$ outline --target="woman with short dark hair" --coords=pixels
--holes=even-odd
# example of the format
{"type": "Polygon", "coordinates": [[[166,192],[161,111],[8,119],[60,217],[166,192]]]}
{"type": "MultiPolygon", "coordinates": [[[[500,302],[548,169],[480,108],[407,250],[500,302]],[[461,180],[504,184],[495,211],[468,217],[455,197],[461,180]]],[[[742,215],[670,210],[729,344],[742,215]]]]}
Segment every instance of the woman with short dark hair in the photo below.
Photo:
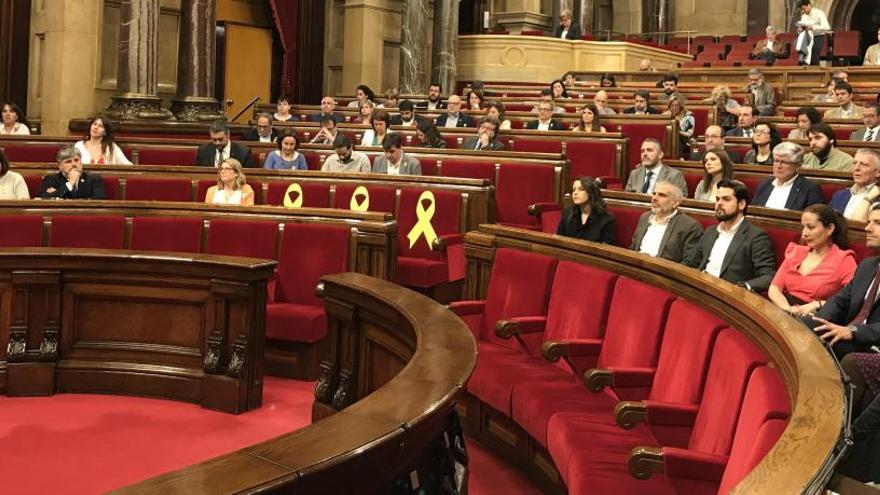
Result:
{"type": "Polygon", "coordinates": [[[598,184],[592,177],[580,177],[573,182],[571,196],[573,204],[563,211],[555,234],[613,245],[616,238],[615,216],[608,212],[598,184]]]}

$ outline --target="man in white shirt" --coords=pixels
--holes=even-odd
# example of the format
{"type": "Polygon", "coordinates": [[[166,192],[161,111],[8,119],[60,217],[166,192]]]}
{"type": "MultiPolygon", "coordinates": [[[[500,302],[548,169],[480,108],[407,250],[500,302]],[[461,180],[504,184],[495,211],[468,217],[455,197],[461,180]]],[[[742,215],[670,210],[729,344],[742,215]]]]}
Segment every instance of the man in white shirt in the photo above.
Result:
{"type": "Polygon", "coordinates": [[[641,146],[641,164],[630,172],[624,191],[646,194],[652,194],[657,181],[669,181],[679,187],[682,192],[683,196],[687,196],[687,184],[682,174],[679,170],[666,166],[662,163],[663,153],[661,144],[657,140],[650,138],[644,140],[641,146]]]}
{"type": "Polygon", "coordinates": [[[243,141],[250,141],[270,143],[277,141],[277,131],[273,128],[271,115],[264,113],[260,113],[257,117],[255,127],[247,131],[243,136],[243,141]]]}
{"type": "Polygon", "coordinates": [[[564,125],[557,120],[552,118],[553,114],[553,106],[551,102],[543,101],[538,105],[538,119],[531,121],[526,124],[526,129],[545,131],[554,130],[564,130],[564,125]]]}
{"type": "Polygon", "coordinates": [[[368,157],[362,153],[352,151],[352,140],[346,135],[339,133],[333,143],[335,153],[326,157],[322,166],[321,171],[330,172],[371,172],[371,166],[368,157]]]}
{"type": "Polygon", "coordinates": [[[880,136],[880,104],[874,102],[865,104],[862,110],[862,115],[863,121],[866,127],[852,132],[849,140],[857,141],[872,142],[880,141],[877,136],[880,136]]]}
{"type": "Polygon", "coordinates": [[[670,181],[660,181],[656,183],[652,196],[651,210],[641,215],[634,233],[630,249],[644,253],[654,257],[658,257],[677,262],[681,261],[685,253],[694,248],[702,233],[702,228],[700,223],[678,209],[683,196],[681,189],[670,181]]]}
{"type": "Polygon", "coordinates": [[[814,182],[798,174],[804,160],[804,152],[800,145],[790,142],[783,142],[772,148],[773,166],[772,176],[764,180],[758,185],[752,203],[754,205],[777,209],[803,210],[810,205],[823,202],[823,196],[820,187],[814,182]]]}
{"type": "Polygon", "coordinates": [[[447,100],[446,108],[448,112],[436,118],[435,125],[439,128],[474,127],[472,119],[467,115],[460,111],[462,103],[461,98],[457,95],[452,94],[447,100]]]}
{"type": "Polygon", "coordinates": [[[829,203],[830,207],[841,213],[848,219],[862,221],[866,220],[862,209],[858,208],[864,200],[868,200],[868,193],[876,189],[878,180],[880,180],[880,153],[871,149],[863,148],[856,151],[852,164],[853,186],[836,192],[829,203]]]}
{"type": "Polygon", "coordinates": [[[818,65],[821,52],[825,42],[825,32],[831,29],[830,25],[825,14],[822,10],[813,7],[810,0],[801,0],[800,5],[802,13],[798,26],[812,35],[812,44],[809,50],[809,57],[806,61],[806,65],[818,65]]]}

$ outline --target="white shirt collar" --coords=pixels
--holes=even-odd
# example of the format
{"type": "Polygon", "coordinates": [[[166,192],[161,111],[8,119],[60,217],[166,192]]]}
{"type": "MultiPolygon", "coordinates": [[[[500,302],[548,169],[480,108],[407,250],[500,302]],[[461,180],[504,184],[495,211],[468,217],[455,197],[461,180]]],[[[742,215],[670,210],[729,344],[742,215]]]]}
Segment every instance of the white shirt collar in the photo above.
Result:
{"type": "Polygon", "coordinates": [[[745,218],[744,215],[729,229],[724,229],[724,223],[719,222],[717,226],[717,230],[719,234],[731,236],[735,234],[745,218]]]}
{"type": "Polygon", "coordinates": [[[660,221],[656,218],[656,214],[652,214],[649,220],[652,225],[667,225],[678,213],[677,209],[660,221]]]}
{"type": "Polygon", "coordinates": [[[799,175],[800,174],[795,174],[792,178],[784,183],[780,184],[778,181],[778,179],[774,178],[772,185],[775,187],[788,187],[792,185],[799,175]]]}

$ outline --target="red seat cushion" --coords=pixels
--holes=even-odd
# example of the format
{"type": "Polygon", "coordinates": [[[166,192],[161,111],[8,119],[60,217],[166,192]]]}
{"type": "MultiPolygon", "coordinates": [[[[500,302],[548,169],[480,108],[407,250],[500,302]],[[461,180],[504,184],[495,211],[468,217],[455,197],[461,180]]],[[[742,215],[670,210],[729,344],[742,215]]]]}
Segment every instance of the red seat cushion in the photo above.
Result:
{"type": "Polygon", "coordinates": [[[177,201],[186,202],[191,201],[191,181],[188,179],[169,179],[138,177],[131,177],[126,180],[125,197],[126,200],[158,201],[177,201]]]}
{"type": "Polygon", "coordinates": [[[439,284],[449,281],[449,277],[448,266],[446,262],[421,258],[398,256],[397,263],[397,282],[402,285],[409,287],[428,288],[433,287],[439,284]]]}
{"type": "Polygon", "coordinates": [[[211,254],[217,254],[233,256],[242,256],[266,259],[275,259],[276,235],[278,231],[278,223],[271,221],[213,219],[210,221],[205,252],[211,254]]]}
{"type": "Polygon", "coordinates": [[[39,247],[43,245],[42,238],[43,217],[36,215],[4,215],[0,217],[0,247],[39,247]]]}
{"type": "Polygon", "coordinates": [[[50,240],[50,246],[57,247],[112,249],[122,249],[124,241],[124,227],[125,219],[121,216],[57,216],[52,217],[50,240]]]}
{"type": "Polygon", "coordinates": [[[133,217],[130,238],[130,249],[152,251],[165,251],[199,253],[200,249],[203,219],[197,218],[163,217],[133,217]]]}
{"type": "Polygon", "coordinates": [[[266,337],[271,339],[312,343],[324,337],[327,330],[326,316],[323,306],[307,304],[283,303],[276,302],[266,304],[266,337]]]}

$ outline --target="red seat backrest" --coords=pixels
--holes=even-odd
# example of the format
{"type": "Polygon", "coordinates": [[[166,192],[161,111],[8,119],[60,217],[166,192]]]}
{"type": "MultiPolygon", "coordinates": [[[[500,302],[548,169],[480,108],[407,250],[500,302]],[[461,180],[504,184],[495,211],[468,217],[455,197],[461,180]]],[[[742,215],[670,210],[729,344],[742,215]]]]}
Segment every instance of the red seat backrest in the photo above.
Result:
{"type": "Polygon", "coordinates": [[[191,201],[191,181],[188,179],[176,179],[137,177],[131,177],[126,180],[125,195],[125,199],[131,201],[141,200],[148,201],[176,201],[187,202],[191,201]]]}
{"type": "Polygon", "coordinates": [[[314,292],[320,278],[324,275],[348,271],[348,262],[350,229],[346,226],[294,223],[285,223],[281,251],[278,258],[277,280],[275,295],[275,302],[289,302],[322,306],[323,302],[314,292]]]}
{"type": "MultiPolygon", "coordinates": [[[[369,200],[369,207],[367,211],[378,212],[394,213],[395,202],[396,198],[396,189],[392,188],[377,186],[365,186],[369,200]]],[[[351,184],[338,184],[336,186],[333,204],[333,208],[342,209],[351,209],[353,197],[352,196],[359,186],[351,184]]],[[[358,204],[363,204],[363,197],[358,193],[358,197],[353,200],[358,204]]]]}
{"type": "Polygon", "coordinates": [[[594,177],[616,177],[619,172],[615,169],[616,151],[616,143],[609,141],[588,141],[573,139],[566,142],[566,155],[570,162],[570,175],[572,179],[583,176],[594,177]]]}
{"type": "Polygon", "coordinates": [[[837,182],[827,182],[823,181],[818,183],[822,191],[823,197],[826,204],[830,202],[831,199],[836,192],[841,190],[847,187],[847,185],[843,183],[837,182]]]}
{"type": "Polygon", "coordinates": [[[774,227],[762,227],[770,238],[772,243],[774,252],[777,262],[781,263],[785,256],[786,249],[790,242],[798,242],[801,235],[801,230],[790,230],[774,227]]]}
{"type": "Polygon", "coordinates": [[[615,205],[608,205],[608,210],[615,216],[616,236],[616,245],[622,247],[629,247],[632,242],[632,237],[637,226],[640,216],[648,209],[631,206],[615,205]]]}
{"type": "Polygon", "coordinates": [[[54,144],[24,144],[4,143],[3,147],[5,155],[11,163],[18,162],[32,162],[55,163],[57,153],[59,150],[59,146],[54,144]]]}
{"type": "Polygon", "coordinates": [[[527,136],[525,137],[518,137],[509,139],[507,149],[510,151],[529,152],[562,153],[562,141],[559,139],[540,139],[527,136]]]}
{"type": "MultiPolygon", "coordinates": [[[[438,260],[442,259],[441,253],[433,251],[423,235],[417,238],[412,248],[408,235],[418,221],[419,199],[425,190],[419,189],[401,189],[399,205],[396,218],[398,225],[398,251],[400,256],[406,256],[438,260]]],[[[434,214],[430,221],[437,236],[460,233],[461,229],[460,215],[461,211],[461,193],[453,191],[432,190],[435,205],[434,214]]],[[[422,209],[428,210],[429,205],[422,205],[422,209]]]]}
{"type": "Polygon", "coordinates": [[[65,216],[57,215],[52,218],[50,241],[49,246],[56,247],[114,249],[122,249],[124,244],[124,227],[125,219],[121,216],[65,216]]]}
{"type": "Polygon", "coordinates": [[[119,178],[115,176],[110,176],[102,175],[102,180],[104,185],[105,193],[105,198],[108,200],[115,200],[118,198],[119,178]]]}
{"type": "MultiPolygon", "coordinates": [[[[683,173],[689,192],[693,195],[696,190],[698,183],[704,178],[704,174],[700,173],[692,173],[688,171],[683,173]]],[[[681,171],[684,169],[678,169],[681,171]]]]}
{"type": "Polygon", "coordinates": [[[183,252],[196,253],[200,252],[201,238],[203,221],[199,218],[175,217],[133,217],[132,222],[129,247],[134,250],[183,252]]]}
{"type": "MultiPolygon", "coordinates": [[[[297,183],[301,186],[303,200],[302,207],[307,207],[326,208],[330,206],[329,195],[330,188],[329,184],[302,181],[297,183]]],[[[269,182],[266,199],[266,205],[284,206],[284,194],[290,185],[298,182],[278,181],[269,182]]],[[[292,197],[293,200],[297,199],[292,197]]]]}
{"type": "Polygon", "coordinates": [[[626,122],[619,125],[620,132],[629,138],[629,162],[625,171],[628,174],[634,164],[638,163],[641,155],[640,149],[643,141],[649,138],[657,139],[665,149],[667,144],[666,141],[666,121],[659,121],[655,123],[642,122],[638,123],[626,122]]]}
{"type": "Polygon", "coordinates": [[[278,223],[273,221],[251,220],[210,219],[205,252],[211,254],[252,257],[266,259],[275,259],[276,236],[278,231],[278,223]]]}
{"type": "Polygon", "coordinates": [[[496,190],[496,222],[524,226],[533,226],[537,225],[535,217],[528,214],[528,206],[537,203],[553,203],[557,202],[554,189],[555,172],[553,167],[545,165],[516,165],[504,163],[499,169],[496,190]]]}
{"type": "Polygon", "coordinates": [[[40,191],[40,186],[42,179],[42,177],[38,175],[22,175],[28,188],[29,194],[31,198],[36,198],[40,191]]]}
{"type": "Polygon", "coordinates": [[[43,245],[42,236],[43,217],[38,215],[2,215],[0,218],[0,247],[39,247],[43,245]]]}
{"type": "Polygon", "coordinates": [[[465,178],[488,179],[493,185],[495,182],[496,164],[492,162],[461,159],[444,159],[441,163],[439,173],[444,176],[465,178]]]}
{"type": "Polygon", "coordinates": [[[172,165],[191,166],[195,164],[196,154],[196,149],[192,148],[164,148],[142,147],[138,149],[138,165],[172,165]]]}

